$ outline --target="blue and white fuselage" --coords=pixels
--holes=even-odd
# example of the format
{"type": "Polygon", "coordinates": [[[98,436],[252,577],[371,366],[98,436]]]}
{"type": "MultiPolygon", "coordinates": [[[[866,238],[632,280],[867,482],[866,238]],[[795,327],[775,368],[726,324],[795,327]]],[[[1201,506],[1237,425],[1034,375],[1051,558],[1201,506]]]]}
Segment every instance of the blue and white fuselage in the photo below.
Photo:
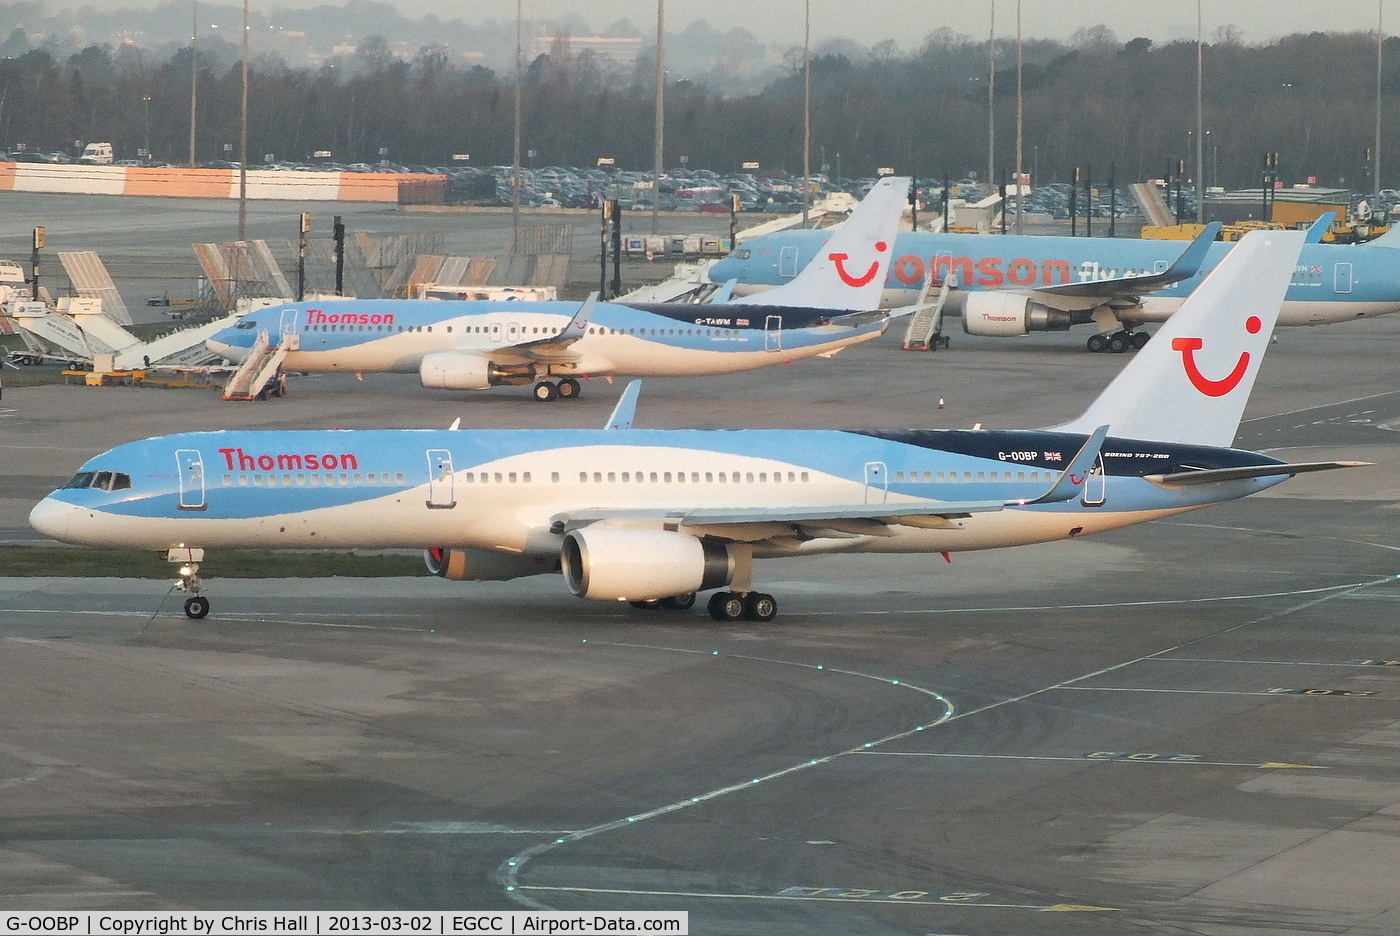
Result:
{"type": "Polygon", "coordinates": [[[935,552],[993,548],[1098,532],[1256,492],[1285,479],[1289,467],[1273,458],[1236,450],[1114,439],[1103,442],[1098,467],[1074,499],[1036,504],[1088,440],[1083,434],[1026,430],[916,430],[889,432],[778,430],[570,430],[448,430],[222,431],[185,433],[129,443],[90,459],[70,483],[34,509],[34,526],[58,539],[98,546],[118,538],[129,546],[160,550],[179,546],[297,548],[473,548],[511,553],[541,567],[556,568],[564,531],[579,525],[655,528],[749,527],[741,536],[762,557],[818,552],[935,552]],[[1279,474],[1203,486],[1165,487],[1146,479],[1179,471],[1282,465],[1279,474]],[[878,521],[914,510],[917,522],[878,521]],[[843,516],[823,515],[840,504],[843,516]]]}
{"type": "MultiPolygon", "coordinates": [[[[1105,332],[1120,326],[1166,321],[1235,247],[1233,243],[1211,243],[1194,275],[1167,284],[1152,284],[1149,292],[1134,280],[1166,272],[1183,252],[1183,242],[1170,240],[904,232],[897,236],[885,282],[884,304],[892,307],[914,302],[930,276],[935,286],[949,280],[954,287],[943,310],[963,317],[963,329],[972,334],[996,337],[1025,335],[1034,331],[1058,330],[1092,322],[1105,332]]],[[[1305,243],[1294,267],[1277,322],[1281,326],[1319,325],[1400,312],[1400,235],[1387,236],[1362,246],[1305,243]]],[[[827,231],[797,230],[758,236],[712,265],[707,275],[717,283],[735,279],[734,294],[752,296],[787,282],[821,252],[827,231]]]]}
{"type": "MultiPolygon", "coordinates": [[[[527,383],[537,378],[600,375],[693,375],[734,372],[833,352],[883,334],[889,322],[883,314],[847,315],[826,310],[759,305],[731,307],[679,303],[636,307],[598,302],[579,335],[566,333],[581,306],[576,302],[356,300],[292,303],[248,313],[237,324],[210,337],[208,347],[231,360],[241,361],[253,350],[259,332],[288,345],[284,368],[295,371],[424,373],[424,383],[432,385],[423,362],[433,354],[460,355],[460,372],[465,383],[527,383]],[[559,339],[570,339],[567,345],[553,346],[559,339]]],[[[451,371],[438,367],[439,386],[452,387],[451,371]]]]}

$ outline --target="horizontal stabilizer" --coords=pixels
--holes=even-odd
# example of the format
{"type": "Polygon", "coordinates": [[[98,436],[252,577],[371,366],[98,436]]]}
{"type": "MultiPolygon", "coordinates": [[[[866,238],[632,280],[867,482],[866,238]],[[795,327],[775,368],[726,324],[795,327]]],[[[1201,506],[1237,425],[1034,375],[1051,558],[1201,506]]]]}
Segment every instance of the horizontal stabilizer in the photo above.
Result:
{"type": "Polygon", "coordinates": [[[1163,488],[1175,488],[1205,484],[1265,477],[1295,476],[1299,474],[1347,468],[1366,467],[1374,463],[1360,461],[1321,462],[1268,465],[1218,469],[1208,469],[1148,475],[1144,479],[1163,488]]]}

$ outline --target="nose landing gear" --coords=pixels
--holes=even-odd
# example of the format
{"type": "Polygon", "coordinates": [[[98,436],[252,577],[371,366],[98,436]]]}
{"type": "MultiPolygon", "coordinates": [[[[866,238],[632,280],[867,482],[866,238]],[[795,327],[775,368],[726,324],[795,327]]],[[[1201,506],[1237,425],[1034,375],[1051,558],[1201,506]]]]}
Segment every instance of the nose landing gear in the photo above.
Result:
{"type": "Polygon", "coordinates": [[[210,609],[210,600],[201,594],[202,586],[198,573],[204,550],[195,548],[179,547],[167,550],[165,555],[166,561],[180,564],[178,571],[179,579],[176,584],[176,588],[191,595],[184,603],[184,610],[187,617],[197,620],[205,617],[210,609]]]}

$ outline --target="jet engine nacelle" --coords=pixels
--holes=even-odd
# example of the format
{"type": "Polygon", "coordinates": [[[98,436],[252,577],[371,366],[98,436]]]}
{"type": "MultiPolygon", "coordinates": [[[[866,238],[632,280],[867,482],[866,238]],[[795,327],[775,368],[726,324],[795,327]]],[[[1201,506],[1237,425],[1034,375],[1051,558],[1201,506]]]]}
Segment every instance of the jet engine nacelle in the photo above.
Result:
{"type": "Polygon", "coordinates": [[[962,316],[963,327],[966,334],[993,337],[1024,336],[1034,331],[1061,331],[1071,328],[1072,318],[1068,312],[1050,308],[1021,294],[996,291],[968,293],[962,316]]]}
{"type": "Polygon", "coordinates": [[[504,581],[521,577],[558,571],[557,562],[541,561],[536,557],[501,553],[493,551],[470,548],[437,548],[424,550],[424,559],[429,572],[445,579],[457,581],[504,581]]]}
{"type": "Polygon", "coordinates": [[[734,564],[728,547],[681,533],[658,530],[617,529],[590,527],[570,532],[565,536],[561,550],[561,562],[569,590],[576,596],[604,600],[655,600],[723,586],[733,580],[734,564]]]}
{"type": "Polygon", "coordinates": [[[523,385],[531,382],[534,377],[534,368],[528,365],[502,365],[471,353],[445,351],[431,353],[424,356],[420,364],[420,380],[423,386],[434,389],[469,390],[483,390],[502,385],[523,385]]]}

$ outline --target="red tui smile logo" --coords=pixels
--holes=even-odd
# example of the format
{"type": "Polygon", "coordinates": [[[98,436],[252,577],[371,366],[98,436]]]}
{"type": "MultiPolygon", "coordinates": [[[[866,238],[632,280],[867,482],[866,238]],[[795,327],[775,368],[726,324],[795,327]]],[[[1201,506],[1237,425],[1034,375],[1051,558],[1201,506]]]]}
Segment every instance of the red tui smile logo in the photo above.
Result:
{"type": "MultiPolygon", "coordinates": [[[[849,255],[843,252],[839,253],[834,252],[828,255],[835,265],[837,273],[842,281],[853,288],[860,288],[872,281],[879,269],[879,259],[872,261],[867,271],[859,277],[853,276],[845,269],[845,262],[849,259],[849,255]]],[[[888,250],[888,243],[880,241],[875,243],[875,248],[878,253],[883,253],[888,250]]]]}
{"type": "MultiPolygon", "coordinates": [[[[1220,379],[1212,379],[1205,376],[1195,361],[1194,352],[1202,348],[1204,343],[1201,338],[1176,337],[1172,341],[1172,349],[1182,353],[1183,365],[1186,374],[1192,385],[1202,394],[1211,397],[1220,397],[1228,394],[1238,386],[1247,371],[1251,357],[1247,351],[1241,353],[1234,367],[1228,375],[1220,379]]],[[[1250,316],[1245,323],[1245,328],[1251,335],[1258,334],[1262,327],[1262,321],[1256,316],[1250,316]]]]}

